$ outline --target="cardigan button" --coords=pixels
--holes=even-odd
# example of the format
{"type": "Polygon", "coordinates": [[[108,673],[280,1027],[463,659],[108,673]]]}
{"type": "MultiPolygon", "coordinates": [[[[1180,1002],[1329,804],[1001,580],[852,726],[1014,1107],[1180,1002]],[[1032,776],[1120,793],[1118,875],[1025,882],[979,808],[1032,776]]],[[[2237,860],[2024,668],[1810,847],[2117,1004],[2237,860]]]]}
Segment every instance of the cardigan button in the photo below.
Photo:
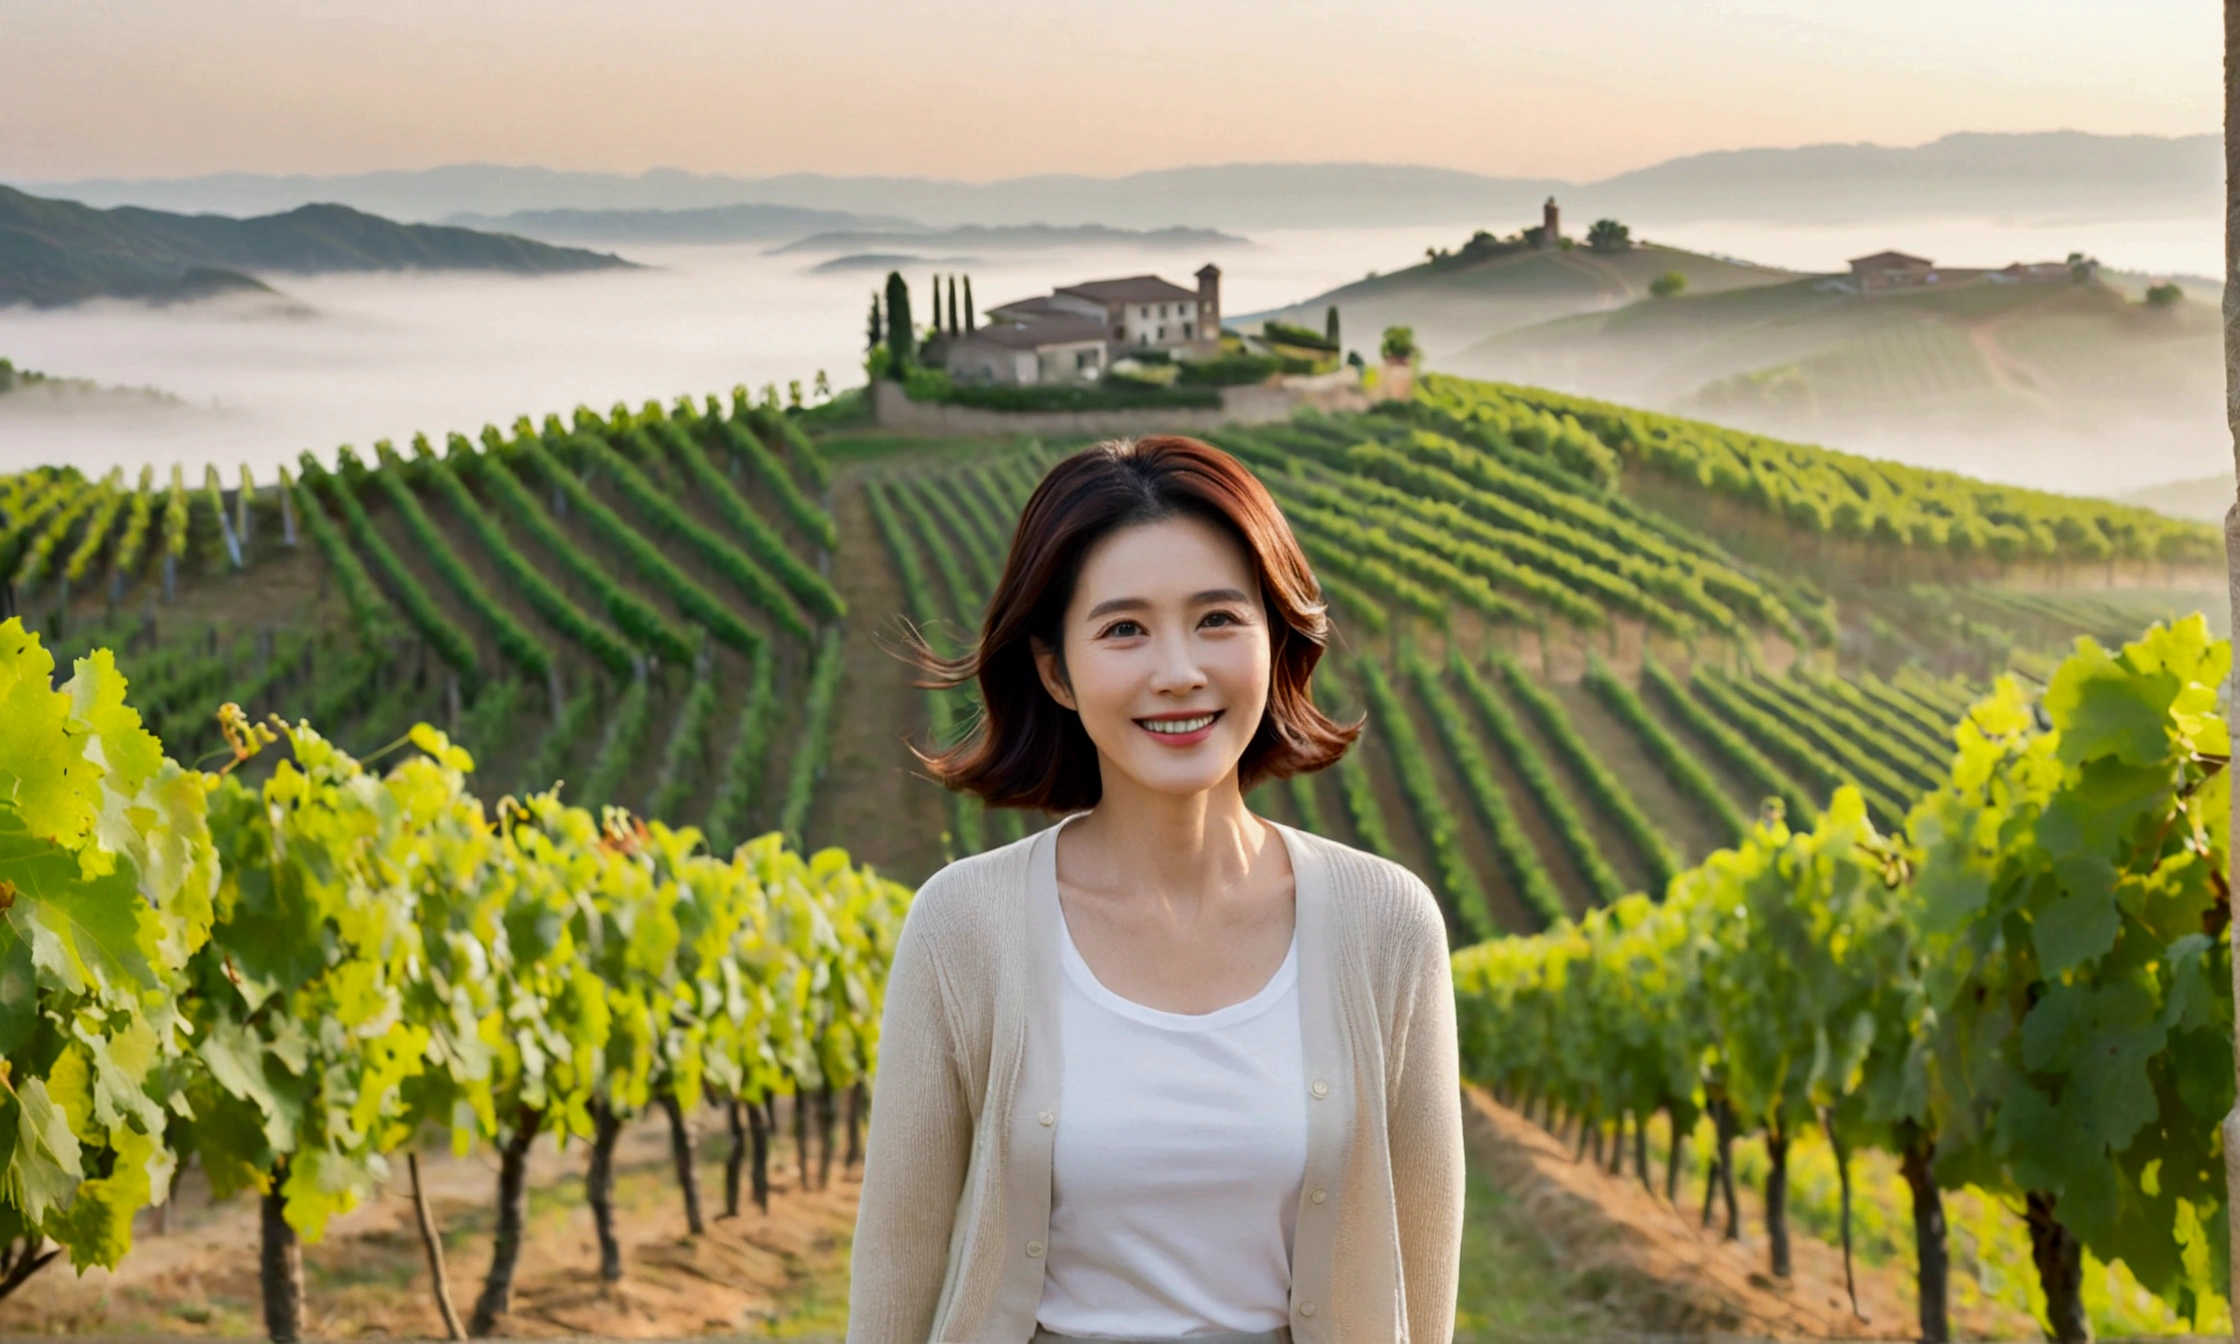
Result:
{"type": "Polygon", "coordinates": [[[1027,1242],[1025,1249],[1028,1258],[1038,1258],[1043,1254],[1044,1246],[1042,1242],[1038,1240],[1027,1242]]]}
{"type": "Polygon", "coordinates": [[[1326,1201],[1327,1193],[1324,1188],[1317,1187],[1310,1192],[1310,1202],[1319,1205],[1326,1201]]]}
{"type": "Polygon", "coordinates": [[[1054,1125],[1054,1113],[1047,1109],[1039,1111],[1037,1117],[1040,1124],[1047,1127],[1054,1125]]]}
{"type": "Polygon", "coordinates": [[[1300,1304],[1299,1310],[1302,1317],[1313,1317],[1316,1313],[1316,1305],[1310,1301],[1300,1304]]]}
{"type": "Polygon", "coordinates": [[[1310,1085],[1310,1092],[1317,1100],[1326,1097],[1330,1089],[1328,1083],[1325,1079],[1317,1078],[1310,1085]]]}

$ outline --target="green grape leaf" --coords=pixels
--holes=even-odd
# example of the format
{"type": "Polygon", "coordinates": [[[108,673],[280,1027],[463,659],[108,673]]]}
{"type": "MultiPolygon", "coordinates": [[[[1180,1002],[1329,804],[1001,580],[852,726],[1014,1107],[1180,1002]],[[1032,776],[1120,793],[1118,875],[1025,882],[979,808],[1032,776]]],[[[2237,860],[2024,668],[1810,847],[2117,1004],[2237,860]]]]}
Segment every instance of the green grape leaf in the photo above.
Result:
{"type": "Polygon", "coordinates": [[[83,732],[72,730],[70,699],[52,689],[53,659],[17,617],[0,624],[0,796],[20,815],[22,828],[31,835],[75,846],[92,829],[100,807],[100,769],[85,761],[83,732]]]}
{"type": "Polygon", "coordinates": [[[15,1086],[12,1097],[0,1110],[0,1145],[7,1153],[6,1165],[0,1168],[0,1202],[16,1207],[32,1225],[42,1224],[50,1211],[67,1203],[81,1179],[80,1146],[61,1108],[52,1100],[43,1081],[34,1077],[15,1086]]]}
{"type": "Polygon", "coordinates": [[[2168,752],[2168,708],[2182,684],[2175,674],[2162,670],[2145,676],[2128,669],[2095,642],[2080,639],[2076,653],[2062,663],[2045,691],[2044,702],[2048,714],[2060,730],[2059,758],[2071,766],[2106,756],[2140,768],[2160,765],[2168,752]]]}
{"type": "Polygon", "coordinates": [[[2069,1074],[2063,1107],[2072,1121],[2081,1122],[2095,1149],[2101,1144],[2120,1150],[2157,1114],[2157,1100],[2148,1075],[2148,1063],[2162,1047],[2168,1032],[2157,1019],[2153,993],[2134,980],[2101,985],[2052,984],[2022,1023],[2023,1061],[2033,1071],[2069,1074]]]}
{"type": "Polygon", "coordinates": [[[38,1024],[37,979],[29,943],[18,934],[10,921],[0,918],[0,1058],[11,1058],[30,1039],[38,1024]]]}
{"type": "Polygon", "coordinates": [[[35,837],[25,829],[22,815],[0,806],[0,880],[11,884],[18,895],[7,911],[8,921],[29,945],[35,967],[59,989],[78,994],[157,988],[160,983],[152,964],[159,932],[154,914],[138,893],[129,864],[97,877],[85,877],[75,856],[35,837]]]}
{"type": "Polygon", "coordinates": [[[148,1087],[163,1044],[144,1018],[134,1018],[109,1038],[95,1038],[86,1045],[93,1068],[94,1117],[100,1126],[112,1133],[128,1120],[134,1120],[146,1132],[161,1133],[164,1127],[162,1106],[148,1087]]]}
{"type": "Polygon", "coordinates": [[[107,786],[127,798],[138,793],[144,783],[155,775],[164,762],[163,744],[143,727],[140,713],[125,704],[127,680],[115,667],[113,655],[108,649],[97,649],[90,656],[75,661],[73,678],[63,687],[73,703],[75,715],[92,730],[93,741],[86,749],[87,756],[105,769],[107,786]]]}
{"type": "Polygon", "coordinates": [[[82,1143],[99,1144],[105,1139],[105,1127],[95,1123],[92,1071],[85,1049],[81,1044],[74,1043],[61,1052],[47,1071],[45,1081],[50,1099],[62,1111],[72,1131],[82,1143]]]}
{"type": "Polygon", "coordinates": [[[48,1233],[69,1250],[72,1265],[81,1271],[92,1264],[114,1269],[132,1245],[131,1231],[134,1214],[149,1203],[153,1192],[150,1168],[158,1153],[157,1140],[133,1131],[125,1131],[115,1143],[116,1160],[110,1176],[80,1182],[68,1211],[49,1223],[48,1233]]]}
{"type": "Polygon", "coordinates": [[[308,1242],[315,1243],[322,1239],[328,1220],[355,1207],[373,1194],[387,1171],[379,1156],[356,1160],[322,1149],[310,1148],[291,1154],[283,1187],[286,1220],[308,1242]]]}
{"type": "Polygon", "coordinates": [[[302,1119],[303,1108],[292,1089],[275,1088],[264,1062],[265,1047],[252,1030],[236,1022],[219,1021],[202,1040],[199,1053],[212,1078],[234,1098],[254,1104],[261,1118],[266,1141],[277,1152],[286,1152],[292,1145],[292,1138],[302,1119]]]}
{"type": "Polygon", "coordinates": [[[2112,896],[2116,873],[2113,865],[2095,860],[2056,865],[2061,877],[2061,892],[2035,909],[2032,916],[2032,939],[2043,973],[2050,978],[2061,976],[2071,968],[2104,956],[2115,944],[2121,925],[2121,912],[2112,896]]]}

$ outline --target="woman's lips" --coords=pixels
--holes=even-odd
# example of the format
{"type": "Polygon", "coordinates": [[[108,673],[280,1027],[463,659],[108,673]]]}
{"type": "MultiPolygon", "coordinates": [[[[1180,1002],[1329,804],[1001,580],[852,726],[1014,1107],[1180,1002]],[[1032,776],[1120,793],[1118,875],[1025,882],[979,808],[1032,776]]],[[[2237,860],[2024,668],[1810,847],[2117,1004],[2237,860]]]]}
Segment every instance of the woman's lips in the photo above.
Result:
{"type": "Polygon", "coordinates": [[[1223,711],[1216,710],[1194,715],[1167,715],[1135,720],[1136,724],[1154,741],[1163,746],[1178,748],[1193,746],[1208,739],[1223,711]],[[1167,725],[1197,724],[1187,731],[1177,732],[1167,725]]]}

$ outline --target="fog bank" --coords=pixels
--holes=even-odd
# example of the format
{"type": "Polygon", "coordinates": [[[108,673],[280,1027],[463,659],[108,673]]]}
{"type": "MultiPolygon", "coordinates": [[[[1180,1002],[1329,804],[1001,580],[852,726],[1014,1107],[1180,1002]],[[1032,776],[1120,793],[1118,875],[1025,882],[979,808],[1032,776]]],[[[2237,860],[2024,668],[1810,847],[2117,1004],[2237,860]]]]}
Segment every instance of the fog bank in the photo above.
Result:
{"type": "MultiPolygon", "coordinates": [[[[821,368],[837,390],[860,382],[866,311],[878,275],[810,275],[813,256],[769,257],[750,246],[628,250],[647,270],[538,278],[397,275],[288,278],[277,283],[306,312],[199,305],[157,311],[112,303],[64,311],[0,310],[0,355],[51,374],[171,391],[187,405],[164,413],[31,414],[0,408],[0,469],[65,462],[89,471],[182,463],[193,481],[214,461],[230,480],[245,461],[262,477],[308,448],[330,461],[335,445],[460,432],[587,404],[596,408],[799,379],[806,388],[821,368]]],[[[2000,263],[2084,248],[2111,266],[2216,273],[2222,268],[2219,223],[2213,220],[2046,229],[2016,222],[1952,221],[1937,227],[1771,229],[1762,225],[1644,227],[1649,238],[1776,264],[1829,270],[1871,245],[1904,247],[1952,264],[2000,263]]],[[[1238,314],[1292,303],[1367,274],[1409,266],[1428,246],[1460,243],[1453,226],[1255,233],[1256,247],[1223,254],[1225,310],[1238,314]]],[[[2007,480],[2073,490],[2131,488],[2215,469],[2217,445],[2186,433],[2182,451],[2143,465],[2136,443],[2068,443],[2036,457],[2013,446],[1875,435],[1872,443],[1828,442],[2007,480]]],[[[980,310],[1073,281],[1155,271],[1186,284],[1200,257],[1071,249],[988,259],[970,267],[980,310]]],[[[1378,333],[1347,327],[1345,342],[1373,358],[1378,333]]],[[[2191,426],[2222,411],[2182,407],[2174,418],[2191,426]]],[[[928,274],[909,274],[923,321],[928,274]]]]}

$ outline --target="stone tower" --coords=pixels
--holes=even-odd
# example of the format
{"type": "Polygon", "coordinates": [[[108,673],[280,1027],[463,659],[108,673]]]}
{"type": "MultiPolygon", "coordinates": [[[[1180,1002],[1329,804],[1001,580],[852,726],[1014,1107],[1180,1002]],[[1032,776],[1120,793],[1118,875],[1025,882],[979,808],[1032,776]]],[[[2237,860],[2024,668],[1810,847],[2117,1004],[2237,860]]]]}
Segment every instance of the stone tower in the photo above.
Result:
{"type": "Polygon", "coordinates": [[[1543,249],[1551,249],[1557,247],[1561,240],[1559,207],[1554,197],[1550,196],[1545,202],[1543,212],[1543,222],[1538,245],[1543,249]]]}
{"type": "Polygon", "coordinates": [[[1195,272],[1199,305],[1198,340],[1218,342],[1221,332],[1221,317],[1219,284],[1221,273],[1217,266],[1209,262],[1195,272]]]}

